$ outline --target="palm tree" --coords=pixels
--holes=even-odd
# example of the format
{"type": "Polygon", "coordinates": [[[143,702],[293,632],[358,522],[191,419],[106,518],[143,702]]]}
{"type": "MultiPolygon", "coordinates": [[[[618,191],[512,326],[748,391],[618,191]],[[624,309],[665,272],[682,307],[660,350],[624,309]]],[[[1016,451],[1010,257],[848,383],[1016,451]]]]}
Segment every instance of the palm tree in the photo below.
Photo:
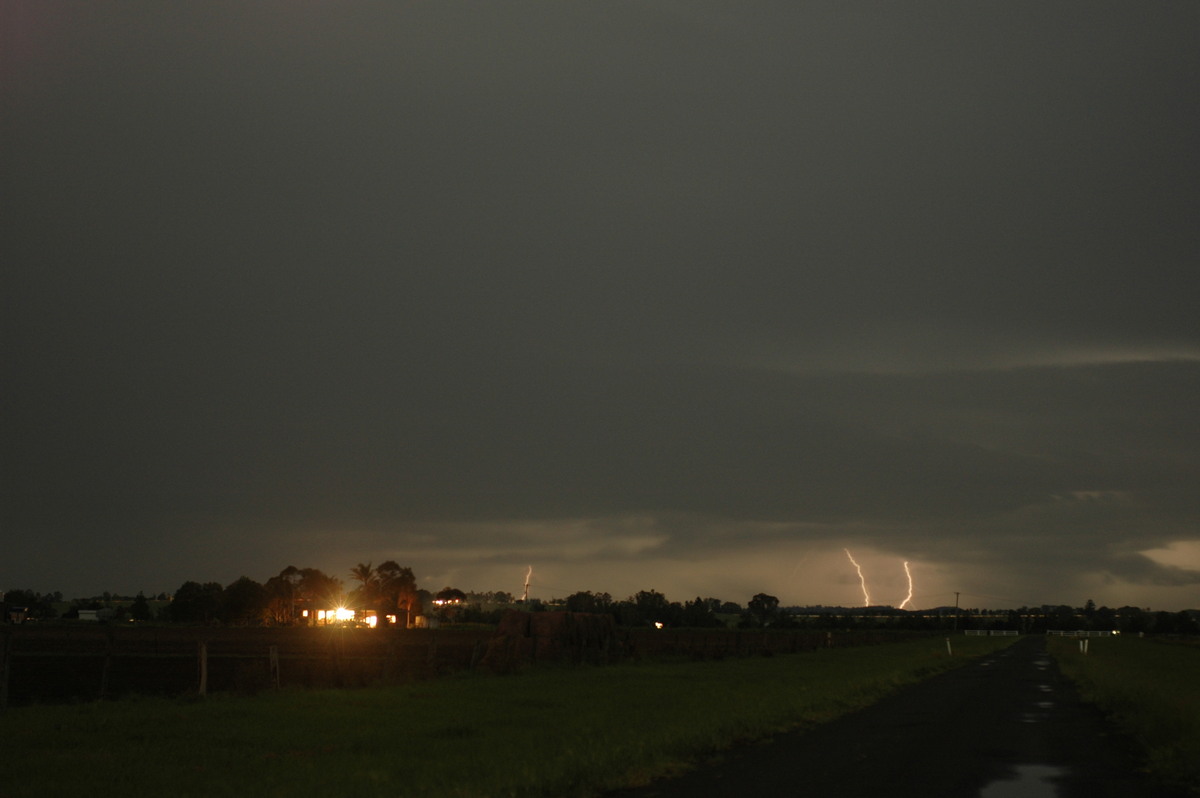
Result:
{"type": "Polygon", "coordinates": [[[360,582],[364,590],[376,580],[376,573],[371,562],[364,564],[360,563],[351,570],[351,577],[360,582]]]}
{"type": "Polygon", "coordinates": [[[351,577],[361,583],[359,587],[355,589],[354,594],[355,603],[362,608],[377,608],[380,589],[379,576],[371,563],[361,563],[351,569],[351,577]]]}

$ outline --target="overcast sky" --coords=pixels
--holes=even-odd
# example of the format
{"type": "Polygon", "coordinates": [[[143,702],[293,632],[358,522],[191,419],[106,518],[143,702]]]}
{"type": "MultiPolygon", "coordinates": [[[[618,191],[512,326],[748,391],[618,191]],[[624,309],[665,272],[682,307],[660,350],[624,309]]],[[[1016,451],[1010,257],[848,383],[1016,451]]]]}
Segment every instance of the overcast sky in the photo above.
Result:
{"type": "Polygon", "coordinates": [[[680,602],[702,595],[743,603],[763,591],[787,604],[861,605],[865,600],[847,548],[863,566],[872,603],[900,605],[909,561],[917,606],[983,606],[1131,604],[1172,611],[1200,605],[1200,4],[1185,2],[398,2],[8,2],[0,6],[3,535],[0,586],[77,594],[174,591],[183,581],[265,580],[289,565],[319,568],[348,582],[352,565],[391,559],[412,567],[422,587],[520,591],[530,565],[533,597],[655,589],[680,602]]]}

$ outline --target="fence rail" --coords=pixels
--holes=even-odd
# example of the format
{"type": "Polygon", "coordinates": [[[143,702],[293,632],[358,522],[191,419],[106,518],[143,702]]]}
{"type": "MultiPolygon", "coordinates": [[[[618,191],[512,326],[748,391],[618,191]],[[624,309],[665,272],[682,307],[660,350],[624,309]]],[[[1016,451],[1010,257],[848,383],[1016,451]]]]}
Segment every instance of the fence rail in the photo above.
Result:
{"type": "MultiPolygon", "coordinates": [[[[0,627],[0,707],[41,702],[84,701],[135,694],[179,696],[223,692],[251,693],[281,687],[356,687],[407,682],[479,666],[495,637],[493,629],[445,629],[377,630],[337,628],[232,628],[88,626],[64,625],[0,627]]],[[[795,653],[823,648],[871,645],[928,635],[922,632],[780,630],[689,630],[619,629],[611,660],[633,657],[683,657],[703,659],[795,653]]],[[[557,656],[570,662],[577,659],[564,647],[557,656]]]]}
{"type": "Polygon", "coordinates": [[[275,687],[352,687],[433,677],[448,671],[470,667],[480,654],[490,635],[488,631],[410,630],[394,633],[347,629],[238,629],[73,627],[63,626],[0,628],[0,706],[42,702],[87,700],[131,694],[178,695],[223,691],[252,692],[275,687]]]}

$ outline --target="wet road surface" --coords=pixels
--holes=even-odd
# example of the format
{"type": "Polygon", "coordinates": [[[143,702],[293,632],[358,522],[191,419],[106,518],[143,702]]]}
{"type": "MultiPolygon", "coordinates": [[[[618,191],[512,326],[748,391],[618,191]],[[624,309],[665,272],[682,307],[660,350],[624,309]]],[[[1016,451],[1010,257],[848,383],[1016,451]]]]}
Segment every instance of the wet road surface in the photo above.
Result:
{"type": "Polygon", "coordinates": [[[781,735],[768,742],[737,749],[678,778],[661,781],[642,788],[614,793],[611,798],[723,798],[727,796],[815,796],[843,798],[1160,798],[1174,795],[1141,775],[1129,743],[1117,735],[1094,708],[1081,704],[1071,683],[1061,675],[1045,650],[1044,637],[1026,637],[1004,650],[905,689],[865,709],[813,729],[781,735]]]}

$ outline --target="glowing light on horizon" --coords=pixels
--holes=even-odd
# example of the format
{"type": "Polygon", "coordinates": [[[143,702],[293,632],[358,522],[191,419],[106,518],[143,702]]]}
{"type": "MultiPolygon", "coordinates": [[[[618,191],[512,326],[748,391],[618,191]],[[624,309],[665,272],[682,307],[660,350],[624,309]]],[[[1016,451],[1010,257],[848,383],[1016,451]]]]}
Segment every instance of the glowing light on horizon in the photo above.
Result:
{"type": "Polygon", "coordinates": [[[847,548],[844,550],[848,558],[857,571],[859,577],[864,598],[864,607],[870,606],[870,597],[865,579],[860,565],[854,558],[847,548]]]}
{"type": "Polygon", "coordinates": [[[899,609],[903,609],[906,605],[910,603],[913,597],[913,581],[908,561],[904,561],[904,569],[906,574],[908,585],[908,592],[904,601],[899,605],[899,609]]]}

